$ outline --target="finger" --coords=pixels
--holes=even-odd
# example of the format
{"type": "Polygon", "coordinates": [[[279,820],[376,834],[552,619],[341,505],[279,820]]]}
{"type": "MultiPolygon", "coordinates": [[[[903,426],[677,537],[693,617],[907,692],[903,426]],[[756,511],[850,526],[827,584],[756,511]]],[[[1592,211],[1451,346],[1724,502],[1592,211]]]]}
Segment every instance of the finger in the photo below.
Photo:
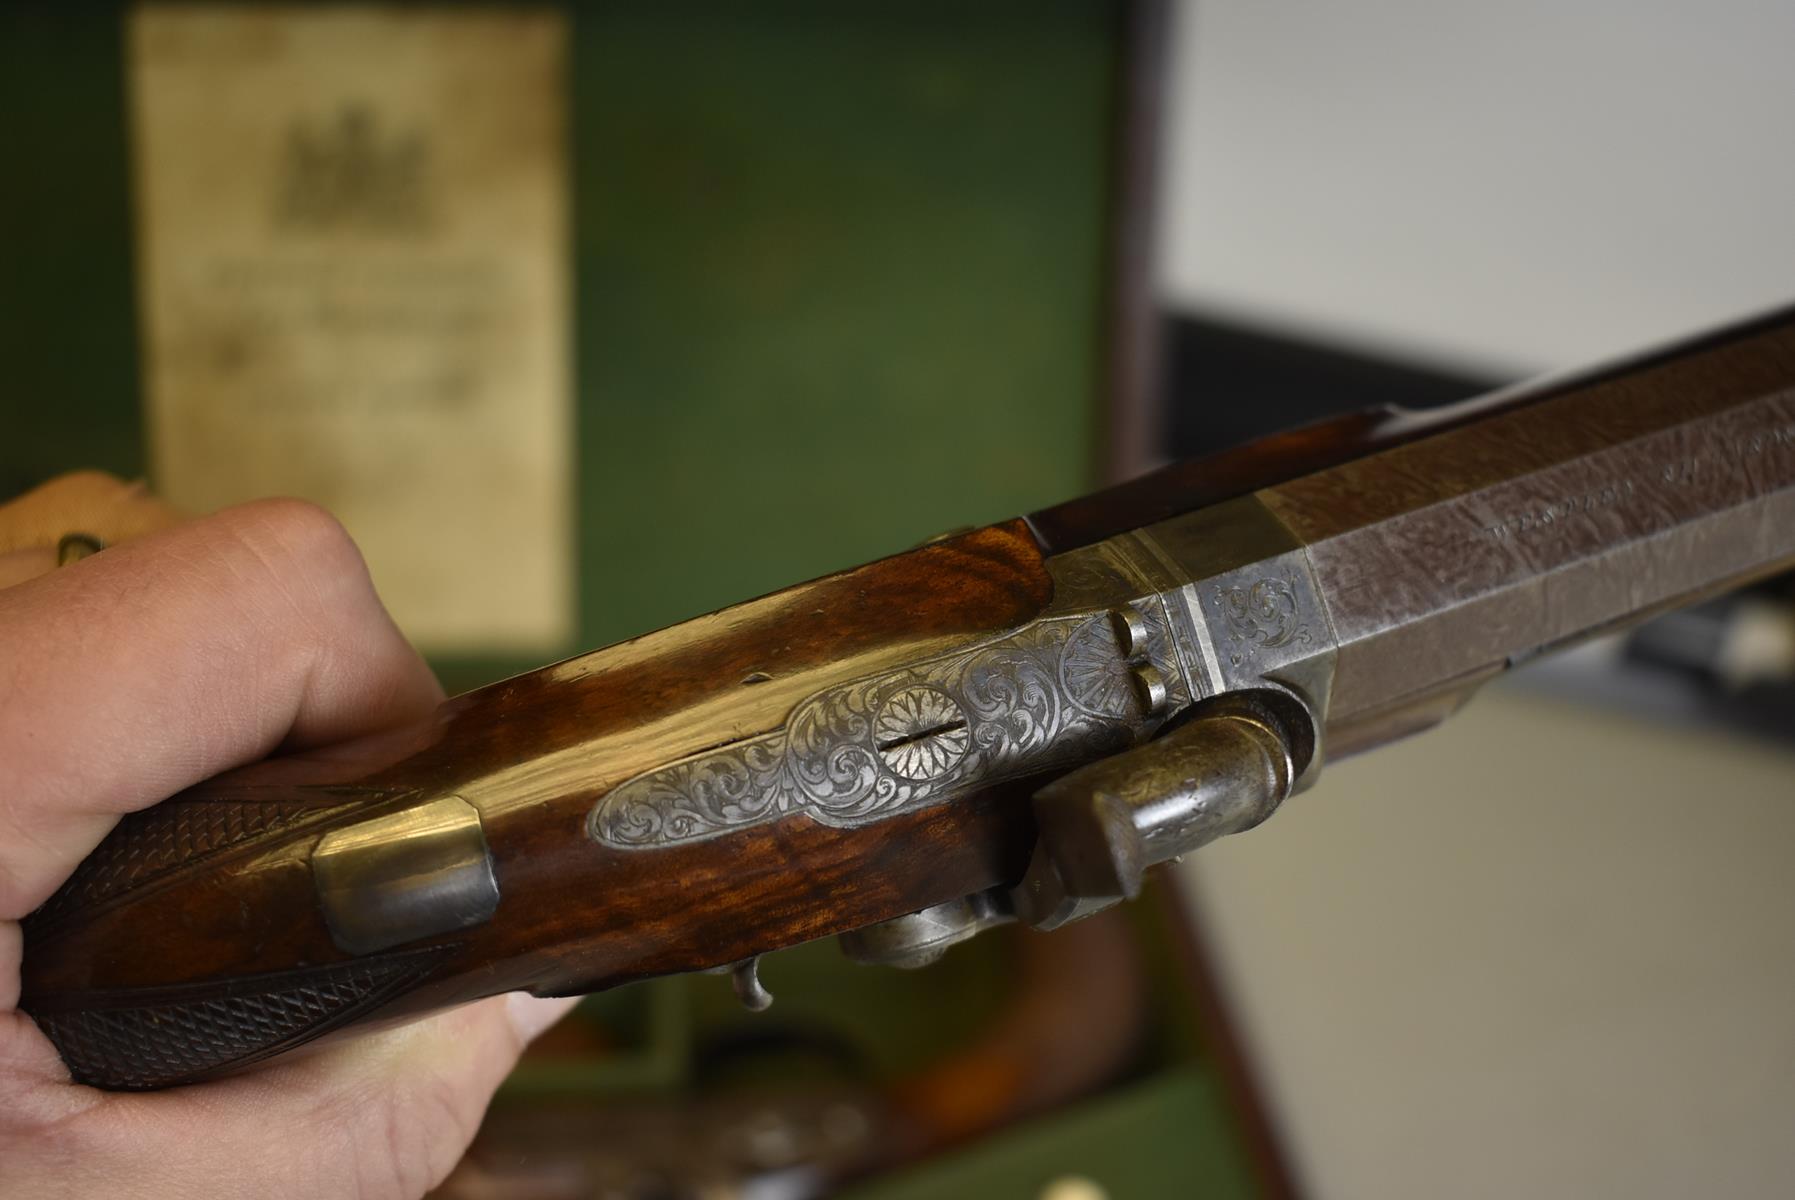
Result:
{"type": "Polygon", "coordinates": [[[527,1043],[576,1002],[517,995],[496,997],[393,1029],[326,1046],[311,1054],[286,1058],[254,1074],[147,1095],[105,1094],[84,1088],[43,1089],[25,1095],[24,1110],[13,1115],[39,1131],[24,1148],[40,1164],[53,1164],[78,1194],[115,1194],[120,1178],[129,1179],[135,1195],[208,1195],[222,1181],[265,1200],[299,1196],[417,1197],[440,1182],[467,1149],[494,1091],[527,1043]],[[179,1155],[145,1156],[144,1146],[181,1146],[179,1155]]]}
{"type": "Polygon", "coordinates": [[[303,746],[331,742],[417,718],[441,700],[435,680],[383,610],[358,552],[340,525],[317,507],[295,501],[265,501],[233,509],[115,548],[0,593],[0,919],[19,917],[42,901],[124,812],[140,809],[222,770],[262,757],[281,744],[303,746]]]}

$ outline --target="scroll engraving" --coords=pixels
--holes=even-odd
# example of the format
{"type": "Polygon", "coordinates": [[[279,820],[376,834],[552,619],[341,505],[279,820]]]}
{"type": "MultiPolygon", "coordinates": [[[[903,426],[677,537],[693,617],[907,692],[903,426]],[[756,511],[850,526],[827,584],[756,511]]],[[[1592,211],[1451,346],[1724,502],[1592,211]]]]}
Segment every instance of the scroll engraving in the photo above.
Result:
{"type": "Polygon", "coordinates": [[[1258,686],[1268,674],[1278,672],[1332,651],[1335,638],[1303,551],[1293,551],[1211,577],[1182,590],[1193,621],[1200,621],[1210,638],[1218,674],[1218,690],[1258,686]]]}
{"type": "Polygon", "coordinates": [[[1277,648],[1295,641],[1304,645],[1312,639],[1309,628],[1301,622],[1295,588],[1290,581],[1268,575],[1241,586],[1216,587],[1215,597],[1233,641],[1253,644],[1265,648],[1277,648]]]}
{"type": "MultiPolygon", "coordinates": [[[[846,827],[948,799],[962,791],[1124,748],[1159,720],[1144,709],[1130,685],[1127,658],[1106,615],[1082,613],[1044,620],[965,651],[827,688],[801,703],[782,729],[684,759],[625,781],[600,800],[588,818],[591,837],[615,848],[637,848],[696,841],[800,811],[827,825],[846,827]]],[[[1146,657],[1171,681],[1177,703],[1190,697],[1167,640],[1163,607],[1152,601],[1146,657]]]]}

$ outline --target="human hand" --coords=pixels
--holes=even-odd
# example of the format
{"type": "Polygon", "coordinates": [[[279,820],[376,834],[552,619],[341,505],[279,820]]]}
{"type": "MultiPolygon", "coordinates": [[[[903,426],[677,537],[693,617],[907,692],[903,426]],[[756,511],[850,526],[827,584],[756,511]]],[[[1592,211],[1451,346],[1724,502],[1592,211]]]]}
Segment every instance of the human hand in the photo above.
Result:
{"type": "Polygon", "coordinates": [[[448,1174],[475,1132],[491,1095],[527,1043],[573,1002],[499,996],[395,1028],[283,1057],[241,1076],[153,1093],[107,1093],[73,1083],[47,1037],[19,1010],[22,918],[46,899],[123,814],[144,808],[191,784],[273,752],[322,746],[422,718],[442,699],[435,680],[381,607],[359,554],[339,525],[323,511],[297,501],[266,501],[235,508],[121,545],[61,570],[39,549],[1,554],[0,636],[0,1196],[418,1197],[448,1174]]]}

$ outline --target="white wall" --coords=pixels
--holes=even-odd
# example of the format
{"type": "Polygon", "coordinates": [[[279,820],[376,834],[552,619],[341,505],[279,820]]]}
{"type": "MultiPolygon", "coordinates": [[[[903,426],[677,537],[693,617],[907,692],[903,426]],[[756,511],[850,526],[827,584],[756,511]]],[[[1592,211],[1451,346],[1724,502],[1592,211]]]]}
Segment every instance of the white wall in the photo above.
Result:
{"type": "Polygon", "coordinates": [[[1770,0],[1502,0],[1195,0],[1178,10],[1165,215],[1165,289],[1175,306],[1230,311],[1356,342],[1515,372],[1576,364],[1795,297],[1795,4],[1770,0]]]}
{"type": "Polygon", "coordinates": [[[1654,730],[1614,714],[1573,706],[1507,682],[1492,686],[1440,729],[1324,770],[1318,784],[1256,830],[1214,843],[1187,858],[1183,869],[1222,966],[1238,1021],[1308,1195],[1325,1200],[1435,1200],[1441,1198],[1628,1200],[1790,1196],[1795,1162],[1795,754],[1709,731],[1654,730]]]}

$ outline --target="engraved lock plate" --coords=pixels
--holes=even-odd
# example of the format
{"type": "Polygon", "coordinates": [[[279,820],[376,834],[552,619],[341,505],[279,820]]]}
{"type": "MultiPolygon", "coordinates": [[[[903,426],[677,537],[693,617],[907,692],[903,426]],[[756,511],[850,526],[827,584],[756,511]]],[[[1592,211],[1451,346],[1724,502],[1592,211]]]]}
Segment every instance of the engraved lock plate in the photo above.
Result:
{"type": "MultiPolygon", "coordinates": [[[[710,749],[625,780],[596,803],[588,818],[588,834],[602,845],[629,850],[700,841],[799,812],[832,827],[850,828],[946,801],[998,782],[1087,761],[1129,747],[1156,729],[1168,713],[1191,700],[1191,687],[1168,635],[1164,601],[1155,595],[1139,604],[1055,612],[1013,632],[945,655],[901,665],[822,689],[799,703],[780,729],[710,749]]],[[[1148,592],[1148,587],[1119,578],[1106,581],[1111,592],[1148,592]]]]}
{"type": "Polygon", "coordinates": [[[477,809],[459,797],[448,796],[326,833],[312,855],[312,870],[320,907],[334,942],[347,953],[364,954],[482,924],[495,913],[500,897],[491,854],[477,809]]]}

